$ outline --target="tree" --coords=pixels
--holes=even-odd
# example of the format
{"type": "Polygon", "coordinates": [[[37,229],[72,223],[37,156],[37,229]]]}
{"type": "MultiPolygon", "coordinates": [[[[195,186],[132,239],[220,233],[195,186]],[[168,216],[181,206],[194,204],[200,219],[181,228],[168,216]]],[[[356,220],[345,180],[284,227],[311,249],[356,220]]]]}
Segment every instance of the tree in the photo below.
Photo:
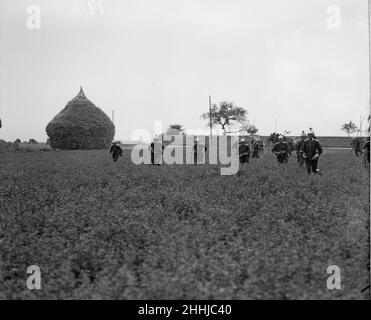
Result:
{"type": "Polygon", "coordinates": [[[242,132],[246,132],[251,135],[255,135],[258,131],[258,128],[254,125],[250,123],[248,122],[250,121],[246,121],[242,123],[241,128],[239,131],[242,132]]]}
{"type": "Polygon", "coordinates": [[[219,107],[215,104],[211,107],[211,111],[201,114],[201,118],[208,121],[211,117],[211,123],[212,127],[220,125],[226,135],[226,129],[231,127],[234,122],[243,123],[241,122],[246,121],[247,111],[243,108],[235,106],[232,102],[228,102],[224,101],[224,102],[219,103],[219,107]]]}
{"type": "Polygon", "coordinates": [[[250,135],[254,135],[258,132],[258,128],[254,125],[250,125],[247,130],[247,131],[250,135]]]}
{"type": "Polygon", "coordinates": [[[358,128],[351,120],[349,123],[346,123],[342,125],[341,130],[347,133],[349,138],[350,134],[355,132],[359,129],[358,128]]]}
{"type": "Polygon", "coordinates": [[[173,124],[171,125],[170,125],[166,132],[166,135],[175,135],[184,134],[184,129],[182,125],[180,124],[173,124]]]}

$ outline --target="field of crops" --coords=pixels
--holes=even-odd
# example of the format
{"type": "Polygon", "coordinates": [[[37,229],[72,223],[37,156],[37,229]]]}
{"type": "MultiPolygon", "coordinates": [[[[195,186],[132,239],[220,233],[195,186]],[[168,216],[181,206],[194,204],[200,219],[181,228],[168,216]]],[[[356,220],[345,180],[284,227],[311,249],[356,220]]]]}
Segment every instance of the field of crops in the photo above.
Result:
{"type": "Polygon", "coordinates": [[[262,160],[253,160],[233,176],[221,176],[218,165],[136,166],[130,162],[130,150],[114,164],[106,151],[89,151],[14,153],[1,153],[0,159],[0,299],[91,299],[315,299],[363,299],[368,297],[367,291],[360,293],[368,284],[369,238],[369,171],[347,150],[326,150],[320,160],[321,175],[309,177],[303,169],[297,168],[293,157],[285,167],[278,166],[271,154],[266,154],[262,160]],[[42,290],[28,290],[26,286],[27,267],[31,265],[37,265],[41,268],[42,290]],[[328,290],[326,286],[327,267],[334,264],[341,268],[342,290],[328,290]]]}

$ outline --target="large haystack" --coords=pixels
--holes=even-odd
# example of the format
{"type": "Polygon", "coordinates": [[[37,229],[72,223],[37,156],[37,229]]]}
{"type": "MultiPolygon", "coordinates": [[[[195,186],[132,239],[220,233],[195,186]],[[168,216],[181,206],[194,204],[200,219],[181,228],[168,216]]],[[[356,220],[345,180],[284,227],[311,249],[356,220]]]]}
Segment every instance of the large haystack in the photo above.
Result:
{"type": "Polygon", "coordinates": [[[46,128],[46,132],[50,139],[50,144],[52,148],[67,149],[103,149],[108,148],[114,137],[115,131],[114,125],[107,115],[86,98],[86,97],[81,87],[79,94],[67,104],[63,110],[53,118],[46,128]]]}

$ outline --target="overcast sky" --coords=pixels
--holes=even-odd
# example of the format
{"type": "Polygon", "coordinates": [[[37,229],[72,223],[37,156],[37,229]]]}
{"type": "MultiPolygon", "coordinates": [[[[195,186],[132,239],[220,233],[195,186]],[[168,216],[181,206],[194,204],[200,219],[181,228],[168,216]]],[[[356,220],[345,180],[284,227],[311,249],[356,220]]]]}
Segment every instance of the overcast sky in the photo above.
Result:
{"type": "Polygon", "coordinates": [[[89,99],[109,116],[115,109],[116,139],[130,139],[132,131],[141,128],[153,131],[153,121],[160,120],[166,126],[172,123],[180,123],[186,128],[205,128],[206,124],[199,115],[208,110],[208,95],[212,96],[213,102],[230,101],[248,110],[250,119],[259,129],[259,134],[267,134],[274,131],[277,118],[278,131],[289,130],[295,135],[299,135],[301,131],[313,127],[317,135],[345,135],[340,130],[341,124],[350,120],[358,124],[360,116],[368,116],[369,108],[367,0],[253,0],[103,0],[99,1],[67,0],[0,0],[0,117],[4,125],[0,132],[0,139],[10,140],[34,138],[42,142],[47,139],[44,127],[78,92],[81,84],[89,99]],[[41,8],[41,30],[29,30],[26,25],[28,17],[27,7],[34,4],[41,8]],[[332,15],[326,12],[331,5],[337,5],[341,11],[340,29],[329,28],[328,19],[332,15]],[[83,5],[96,4],[94,15],[84,13],[83,5]],[[78,12],[70,9],[69,5],[74,2],[79,4],[78,12]]]}

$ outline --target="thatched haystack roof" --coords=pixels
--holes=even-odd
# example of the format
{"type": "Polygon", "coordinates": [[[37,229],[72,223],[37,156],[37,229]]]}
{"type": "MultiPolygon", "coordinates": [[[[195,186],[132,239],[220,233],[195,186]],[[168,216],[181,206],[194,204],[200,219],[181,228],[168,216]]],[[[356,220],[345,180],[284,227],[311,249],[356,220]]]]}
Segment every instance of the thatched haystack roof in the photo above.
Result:
{"type": "Polygon", "coordinates": [[[77,96],[69,102],[63,110],[53,118],[51,122],[46,126],[46,131],[50,139],[50,144],[52,148],[67,149],[105,149],[109,147],[114,137],[115,131],[114,125],[107,115],[100,109],[94,105],[91,101],[87,99],[81,87],[77,96]]]}

